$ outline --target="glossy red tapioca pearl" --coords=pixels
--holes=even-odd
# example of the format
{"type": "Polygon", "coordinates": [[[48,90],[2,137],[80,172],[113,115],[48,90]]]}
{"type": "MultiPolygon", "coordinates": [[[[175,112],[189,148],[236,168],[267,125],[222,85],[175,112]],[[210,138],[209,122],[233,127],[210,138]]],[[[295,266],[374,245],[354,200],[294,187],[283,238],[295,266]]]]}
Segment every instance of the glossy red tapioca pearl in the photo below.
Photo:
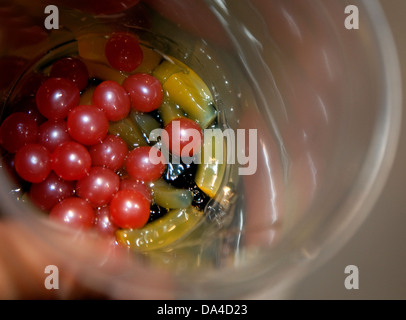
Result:
{"type": "Polygon", "coordinates": [[[52,208],[49,214],[50,219],[59,223],[78,229],[89,230],[94,226],[95,217],[96,219],[95,211],[92,207],[86,200],[76,197],[70,197],[63,200],[56,205],[52,208]]]}
{"type": "Polygon", "coordinates": [[[190,119],[186,118],[179,118],[171,121],[164,129],[165,134],[162,135],[162,141],[171,153],[177,156],[184,157],[191,157],[198,153],[202,147],[203,141],[203,134],[202,130],[198,124],[194,121],[190,119]]]}
{"type": "Polygon", "coordinates": [[[128,153],[128,149],[127,145],[123,139],[118,136],[113,135],[109,134],[103,141],[90,147],[89,150],[92,160],[92,166],[102,166],[110,169],[114,171],[118,171],[124,165],[126,157],[128,153]]]}
{"type": "Polygon", "coordinates": [[[87,175],[83,178],[77,181],[76,188],[76,195],[88,201],[92,206],[97,207],[101,207],[109,204],[115,193],[119,192],[120,183],[120,179],[118,175],[113,171],[107,168],[101,167],[92,167],[87,175]]]}
{"type": "Polygon", "coordinates": [[[70,80],[62,78],[49,78],[39,88],[36,94],[36,102],[39,112],[49,120],[61,120],[66,118],[70,110],[78,105],[80,98],[80,92],[77,86],[70,80]]]}
{"type": "Polygon", "coordinates": [[[61,178],[65,180],[70,181],[78,180],[84,177],[89,173],[92,163],[90,154],[86,147],[79,143],[74,141],[69,141],[71,142],[66,142],[61,145],[57,147],[51,155],[51,166],[53,171],[61,178]]]}
{"type": "Polygon", "coordinates": [[[134,179],[129,177],[121,179],[120,184],[120,190],[124,190],[131,189],[135,190],[141,193],[151,202],[152,202],[152,196],[151,191],[147,184],[139,180],[134,179]]]}
{"type": "Polygon", "coordinates": [[[96,209],[96,215],[93,228],[96,232],[104,237],[106,236],[111,237],[114,241],[115,239],[115,232],[120,228],[112,221],[110,211],[110,206],[103,206],[105,207],[100,207],[96,209]]]}
{"type": "Polygon", "coordinates": [[[37,142],[38,138],[38,134],[39,128],[34,118],[26,113],[20,112],[15,112],[7,117],[3,122],[0,127],[0,143],[2,148],[11,153],[15,153],[22,147],[27,144],[33,143],[37,142]]]}
{"type": "Polygon", "coordinates": [[[89,73],[87,68],[84,62],[77,58],[71,57],[65,57],[55,62],[52,66],[50,72],[50,77],[55,78],[63,78],[71,80],[78,88],[81,91],[87,87],[89,78],[89,73]]]}
{"type": "Polygon", "coordinates": [[[57,121],[48,120],[40,125],[39,130],[39,137],[38,142],[47,148],[51,153],[60,145],[64,143],[69,141],[73,141],[72,137],[69,134],[67,128],[67,124],[65,120],[61,120],[57,121]]]}
{"type": "Polygon", "coordinates": [[[109,80],[107,80],[98,85],[95,89],[92,98],[92,104],[98,107],[104,111],[109,121],[118,121],[123,119],[129,114],[131,107],[131,103],[130,98],[127,92],[121,85],[116,82],[109,80]]]}
{"type": "Polygon", "coordinates": [[[82,144],[88,146],[96,144],[100,142],[107,136],[109,124],[108,120],[104,112],[100,109],[95,106],[85,105],[80,105],[71,110],[68,115],[67,122],[67,128],[69,133],[73,139],[82,144]]]}
{"type": "Polygon", "coordinates": [[[130,76],[124,80],[123,85],[124,89],[128,92],[131,100],[131,105],[133,109],[142,112],[150,112],[155,110],[159,108],[163,101],[163,89],[161,84],[159,80],[151,75],[144,73],[139,73],[130,76]]]}
{"type": "Polygon", "coordinates": [[[33,183],[30,188],[29,192],[29,196],[31,200],[38,208],[42,210],[47,211],[51,210],[55,205],[64,199],[74,196],[75,182],[71,181],[65,181],[57,176],[54,172],[51,171],[47,178],[41,183],[33,183]]]}
{"type": "Polygon", "coordinates": [[[129,176],[134,179],[146,182],[149,182],[157,180],[162,176],[166,169],[166,164],[162,161],[157,161],[151,157],[155,154],[159,156],[161,152],[154,147],[147,147],[140,147],[136,148],[128,153],[127,158],[125,164],[125,168],[129,176]]]}
{"type": "Polygon", "coordinates": [[[105,55],[110,65],[114,68],[121,71],[128,72],[133,72],[142,63],[143,57],[143,52],[139,44],[138,40],[136,36],[132,34],[123,32],[118,32],[111,35],[105,46],[105,55]]]}
{"type": "Polygon", "coordinates": [[[39,144],[27,144],[19,149],[15,155],[14,163],[16,171],[21,178],[29,182],[34,183],[38,183],[42,182],[47,178],[51,171],[51,155],[47,149],[43,146],[39,144]]]}
{"type": "Polygon", "coordinates": [[[121,190],[115,194],[110,204],[110,213],[112,222],[121,228],[141,228],[148,222],[150,214],[150,209],[151,203],[142,193],[132,189],[127,189],[125,190],[121,190]]]}

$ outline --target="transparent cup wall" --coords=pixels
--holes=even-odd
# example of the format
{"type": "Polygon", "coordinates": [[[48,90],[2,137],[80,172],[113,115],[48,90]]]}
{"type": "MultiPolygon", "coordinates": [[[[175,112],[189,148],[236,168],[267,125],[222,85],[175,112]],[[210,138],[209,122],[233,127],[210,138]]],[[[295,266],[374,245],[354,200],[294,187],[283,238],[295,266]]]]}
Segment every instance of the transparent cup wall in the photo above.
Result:
{"type": "MultiPolygon", "coordinates": [[[[139,17],[141,3],[118,15],[96,16],[59,6],[60,30],[47,31],[43,24],[45,3],[17,1],[0,6],[3,17],[14,11],[16,26],[2,24],[2,31],[9,35],[1,52],[3,57],[17,57],[14,69],[23,72],[38,68],[75,48],[76,40],[107,26],[136,33],[160,52],[177,58],[195,70],[210,87],[219,113],[218,120],[222,128],[256,130],[256,172],[251,175],[240,175],[237,170],[245,165],[229,165],[220,191],[206,209],[206,221],[177,248],[147,257],[114,248],[97,237],[53,225],[28,204],[18,201],[6,173],[2,169],[0,191],[3,219],[14,218],[39,240],[40,246],[53,253],[58,265],[73,272],[79,281],[114,298],[213,298],[280,297],[301,277],[335,253],[355,231],[365,218],[383,186],[395,152],[400,124],[400,83],[398,62],[390,31],[377,1],[250,1],[170,1],[176,15],[167,11],[161,1],[147,1],[156,10],[149,21],[139,17]],[[359,9],[359,29],[346,29],[346,7],[350,4],[359,9]],[[19,29],[19,18],[35,25],[30,36],[25,25],[19,29]],[[24,35],[26,43],[11,40],[10,36],[24,35]]],[[[3,100],[11,100],[18,90],[18,82],[10,81],[2,89],[3,100]]]]}

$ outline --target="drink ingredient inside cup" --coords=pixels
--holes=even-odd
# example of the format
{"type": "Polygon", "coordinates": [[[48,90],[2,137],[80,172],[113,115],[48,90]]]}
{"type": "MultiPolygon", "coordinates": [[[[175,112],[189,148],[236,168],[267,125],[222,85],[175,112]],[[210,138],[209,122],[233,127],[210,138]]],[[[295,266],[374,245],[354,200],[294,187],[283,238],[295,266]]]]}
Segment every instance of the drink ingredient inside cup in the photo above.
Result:
{"type": "Polygon", "coordinates": [[[60,57],[41,70],[30,70],[26,76],[41,79],[29,99],[16,93],[17,99],[10,101],[0,129],[1,146],[3,150],[3,161],[9,160],[9,170],[25,194],[21,197],[30,202],[51,219],[74,228],[97,232],[104,236],[112,236],[117,243],[141,251],[164,249],[188,235],[204,218],[204,210],[207,203],[217,193],[225,170],[217,170],[219,165],[215,160],[212,164],[197,163],[203,148],[212,148],[213,141],[204,141],[204,129],[217,127],[217,112],[211,92],[205,83],[190,67],[171,56],[164,55],[140,40],[134,31],[90,35],[73,43],[75,53],[60,57]],[[15,108],[23,100],[32,104],[38,117],[15,108]],[[162,129],[167,139],[150,135],[162,129]],[[95,47],[88,43],[99,43],[95,47]]]}

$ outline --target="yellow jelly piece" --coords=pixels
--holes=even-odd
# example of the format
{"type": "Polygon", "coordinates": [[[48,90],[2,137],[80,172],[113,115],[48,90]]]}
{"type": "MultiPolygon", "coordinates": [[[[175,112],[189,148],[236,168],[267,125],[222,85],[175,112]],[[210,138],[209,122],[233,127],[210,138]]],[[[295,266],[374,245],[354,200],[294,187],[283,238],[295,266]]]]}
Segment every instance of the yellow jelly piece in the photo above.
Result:
{"type": "Polygon", "coordinates": [[[169,97],[174,103],[178,105],[187,113],[188,117],[194,120],[203,128],[207,128],[216,118],[216,113],[212,103],[212,97],[207,93],[209,92],[206,85],[189,74],[180,73],[172,74],[166,81],[163,86],[169,97]]]}
{"type": "Polygon", "coordinates": [[[161,83],[162,84],[164,84],[169,77],[175,73],[181,72],[185,72],[187,71],[178,65],[178,64],[165,60],[158,66],[153,70],[152,75],[158,79],[161,83]]]}
{"type": "Polygon", "coordinates": [[[221,186],[225,174],[227,157],[227,149],[225,140],[220,129],[213,139],[211,135],[209,139],[205,134],[203,145],[200,154],[200,164],[198,165],[195,177],[195,181],[198,187],[206,194],[212,198],[214,198],[221,186]]]}
{"type": "Polygon", "coordinates": [[[102,80],[111,80],[116,82],[120,84],[121,84],[125,81],[124,80],[129,76],[125,73],[117,70],[107,65],[101,63],[83,59],[83,60],[87,67],[89,72],[90,77],[94,77],[99,79],[102,80]]]}
{"type": "Polygon", "coordinates": [[[149,251],[167,248],[186,236],[195,229],[195,228],[202,219],[203,215],[203,212],[193,207],[189,207],[185,209],[177,209],[169,211],[165,216],[150,223],[140,229],[124,229],[116,231],[116,236],[118,243],[138,251],[149,251]]]}
{"type": "Polygon", "coordinates": [[[162,55],[161,55],[152,49],[149,48],[141,44],[141,48],[143,53],[143,59],[141,65],[131,74],[138,73],[146,73],[151,74],[157,67],[160,63],[162,59],[162,55]]]}
{"type": "Polygon", "coordinates": [[[103,64],[109,64],[105,55],[105,46],[108,40],[109,39],[105,36],[97,34],[95,35],[90,35],[82,36],[77,39],[78,45],[79,56],[84,59],[103,64]]]}
{"type": "Polygon", "coordinates": [[[186,117],[186,115],[184,111],[177,105],[166,96],[165,96],[163,101],[161,105],[158,110],[158,112],[162,120],[163,120],[164,126],[168,125],[171,121],[177,119],[186,117]]]}
{"type": "Polygon", "coordinates": [[[213,105],[213,98],[209,89],[203,80],[189,67],[180,61],[172,57],[167,57],[167,60],[163,61],[153,72],[153,75],[160,80],[167,95],[170,101],[179,106],[187,115],[187,116],[195,121],[203,128],[207,128],[216,118],[216,111],[213,105]]]}

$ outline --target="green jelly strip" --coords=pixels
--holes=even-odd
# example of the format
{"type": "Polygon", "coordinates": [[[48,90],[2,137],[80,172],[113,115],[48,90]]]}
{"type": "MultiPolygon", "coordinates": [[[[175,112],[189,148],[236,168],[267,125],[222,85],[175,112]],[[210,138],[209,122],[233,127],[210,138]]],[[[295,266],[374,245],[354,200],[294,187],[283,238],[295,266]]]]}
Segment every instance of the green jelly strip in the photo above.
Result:
{"type": "Polygon", "coordinates": [[[164,126],[168,125],[173,120],[186,117],[186,114],[181,108],[168,98],[167,94],[163,101],[163,102],[158,110],[158,112],[162,120],[163,120],[164,126]]]}
{"type": "Polygon", "coordinates": [[[169,211],[165,216],[148,224],[144,227],[140,229],[121,229],[116,232],[117,241],[121,244],[137,251],[141,251],[145,252],[155,250],[168,248],[171,245],[182,239],[195,229],[195,228],[202,219],[203,215],[203,212],[191,206],[185,209],[177,209],[169,211]]]}
{"type": "Polygon", "coordinates": [[[122,120],[115,122],[110,122],[109,127],[109,133],[115,135],[119,136],[125,141],[129,148],[135,148],[141,146],[147,146],[147,142],[143,135],[142,131],[140,129],[134,121],[127,117],[122,120]]]}
{"type": "Polygon", "coordinates": [[[151,189],[153,193],[153,198],[155,203],[162,207],[169,209],[188,208],[192,203],[193,199],[193,195],[191,191],[187,189],[176,188],[172,186],[163,180],[162,179],[155,182],[151,189]]]}
{"type": "Polygon", "coordinates": [[[130,114],[130,118],[135,122],[140,129],[146,140],[149,142],[149,138],[152,131],[156,129],[160,129],[161,127],[160,123],[154,118],[150,115],[145,113],[134,111],[133,110],[130,114]]]}

